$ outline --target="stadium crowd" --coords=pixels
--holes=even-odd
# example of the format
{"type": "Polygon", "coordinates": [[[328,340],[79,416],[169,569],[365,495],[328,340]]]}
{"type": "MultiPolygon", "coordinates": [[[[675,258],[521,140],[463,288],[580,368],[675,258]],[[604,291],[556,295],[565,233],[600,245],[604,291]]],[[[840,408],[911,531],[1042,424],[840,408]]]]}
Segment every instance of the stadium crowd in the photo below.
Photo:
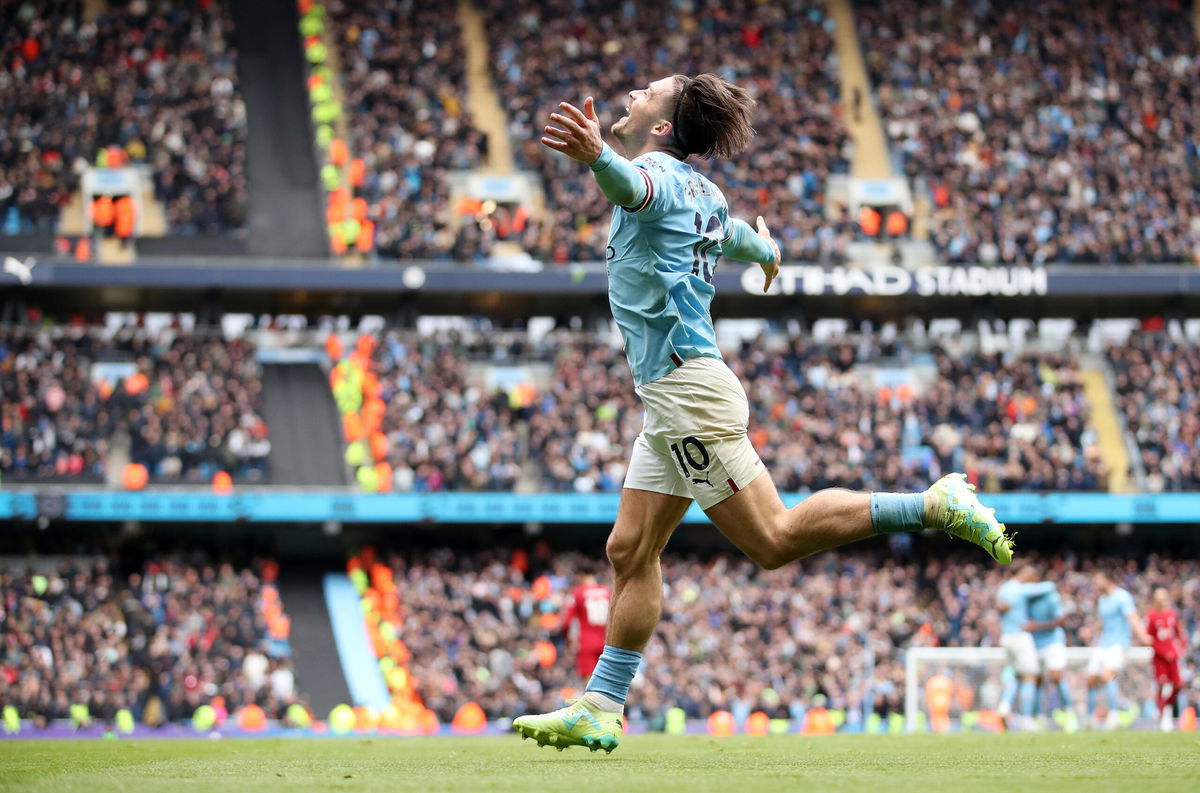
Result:
{"type": "Polygon", "coordinates": [[[933,205],[932,241],[945,261],[1017,264],[1145,262],[1200,263],[1200,123],[1195,86],[1200,85],[1200,51],[1192,25],[1190,4],[1167,0],[1144,3],[1116,0],[1080,5],[1058,0],[1020,0],[1016,2],[868,2],[856,3],[858,23],[889,136],[908,174],[927,183],[933,205]]]}
{"type": "Polygon", "coordinates": [[[0,73],[0,233],[55,232],[59,216],[86,165],[146,165],[152,170],[156,197],[165,204],[170,233],[215,235],[232,232],[244,225],[246,208],[245,111],[237,86],[235,52],[229,45],[232,27],[228,6],[220,0],[206,0],[193,4],[165,4],[142,0],[104,5],[93,20],[82,2],[38,4],[21,0],[0,2],[0,48],[7,54],[0,73]]]}
{"type": "MultiPolygon", "coordinates": [[[[761,457],[782,490],[807,492],[827,487],[897,490],[921,489],[949,470],[964,470],[983,490],[1103,490],[1109,473],[1099,457],[1087,403],[1071,356],[1064,354],[989,355],[936,348],[932,359],[937,379],[921,390],[908,380],[897,385],[875,385],[871,370],[880,366],[909,366],[915,352],[902,342],[882,345],[876,336],[836,343],[820,344],[795,339],[780,347],[757,340],[745,343],[726,359],[743,383],[751,406],[750,434],[761,457]]],[[[630,442],[640,429],[641,411],[622,352],[594,337],[561,332],[546,340],[548,348],[559,350],[548,389],[537,396],[529,413],[529,449],[547,489],[583,492],[620,490],[630,442]]]]}
{"type": "Polygon", "coordinates": [[[1161,333],[1144,333],[1133,336],[1126,345],[1110,347],[1107,359],[1114,372],[1118,409],[1140,449],[1141,461],[1147,472],[1146,486],[1150,492],[1200,490],[1200,348],[1183,345],[1161,333]]]}
{"type": "Polygon", "coordinates": [[[459,342],[452,337],[441,344],[431,338],[403,337],[388,333],[373,350],[373,365],[380,384],[380,397],[387,406],[381,429],[389,441],[388,458],[393,470],[393,489],[400,491],[475,490],[513,490],[521,471],[522,449],[509,399],[503,391],[490,392],[467,382],[468,361],[459,342]]]}
{"type": "Polygon", "coordinates": [[[287,639],[271,636],[264,614],[265,592],[274,589],[275,564],[265,560],[251,570],[192,556],[158,556],[122,578],[113,563],[101,558],[66,558],[31,569],[11,565],[0,572],[0,706],[14,705],[22,717],[42,726],[49,720],[75,718],[71,706],[85,706],[90,718],[111,723],[118,710],[127,708],[138,722],[153,726],[191,718],[197,707],[217,701],[228,714],[249,703],[261,706],[269,717],[281,717],[288,705],[299,701],[287,639]]]}
{"type": "Polygon", "coordinates": [[[145,465],[151,478],[162,481],[208,481],[219,469],[242,478],[260,478],[265,472],[271,444],[262,414],[262,387],[252,344],[165,330],[153,338],[143,330],[125,329],[113,333],[79,328],[48,329],[20,326],[0,331],[0,472],[6,478],[54,478],[104,480],[115,437],[128,432],[130,460],[145,465]]]}
{"type": "MultiPolygon", "coordinates": [[[[798,718],[815,705],[847,710],[850,723],[871,714],[903,713],[905,648],[911,646],[997,646],[1001,637],[995,596],[1006,570],[958,549],[916,556],[907,542],[882,551],[878,544],[823,554],[774,572],[762,571],[742,556],[723,552],[708,556],[667,554],[663,560],[665,611],[630,695],[629,717],[658,724],[669,707],[681,707],[691,717],[704,717],[721,708],[741,718],[758,709],[772,716],[798,718]]],[[[566,688],[579,690],[570,649],[559,619],[580,573],[596,570],[597,559],[580,553],[511,554],[503,548],[468,554],[444,548],[389,556],[406,614],[400,634],[412,655],[411,669],[425,703],[447,721],[462,702],[477,701],[492,719],[558,708],[566,688]],[[555,644],[554,653],[538,647],[543,641],[555,644]]],[[[1068,645],[1087,645],[1096,639],[1094,570],[1105,570],[1130,591],[1144,614],[1154,586],[1167,586],[1189,636],[1192,663],[1200,659],[1200,568],[1192,559],[1152,556],[1142,559],[1025,554],[1059,585],[1069,616],[1068,645]]]]}
{"type": "Polygon", "coordinates": [[[477,168],[486,154],[487,138],[473,126],[466,108],[466,61],[454,4],[415,4],[401,0],[368,3],[357,0],[338,0],[329,4],[331,29],[342,66],[351,150],[364,161],[364,178],[355,195],[368,201],[368,216],[376,225],[376,250],[381,257],[470,260],[488,251],[490,238],[470,216],[461,216],[450,205],[449,171],[477,168]]]}
{"type": "Polygon", "coordinates": [[[655,3],[627,2],[616,8],[599,0],[519,0],[487,4],[494,74],[508,119],[518,164],[542,175],[548,210],[545,222],[530,225],[524,236],[525,247],[542,261],[560,263],[601,259],[611,207],[595,187],[587,169],[547,149],[538,142],[542,125],[561,100],[581,105],[583,89],[594,94],[602,129],[624,114],[629,92],[670,74],[712,71],[749,89],[759,102],[755,125],[758,136],[747,153],[731,161],[697,164],[723,189],[735,215],[763,214],[789,260],[808,261],[837,257],[850,239],[851,225],[845,218],[824,219],[823,193],[829,173],[846,170],[847,136],[840,119],[831,29],[822,4],[804,0],[767,4],[744,1],[665,8],[655,3]]]}

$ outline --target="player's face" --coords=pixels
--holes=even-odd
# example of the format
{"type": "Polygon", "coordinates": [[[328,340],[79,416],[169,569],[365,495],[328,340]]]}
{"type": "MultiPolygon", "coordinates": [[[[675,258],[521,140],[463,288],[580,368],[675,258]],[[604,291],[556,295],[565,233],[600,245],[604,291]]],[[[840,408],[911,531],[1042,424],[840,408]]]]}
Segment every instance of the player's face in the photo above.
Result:
{"type": "Polygon", "coordinates": [[[629,93],[626,115],[614,123],[611,130],[629,149],[632,143],[634,148],[639,149],[652,131],[663,125],[668,125],[677,87],[674,77],[666,77],[651,83],[646,88],[636,89],[629,93]]]}

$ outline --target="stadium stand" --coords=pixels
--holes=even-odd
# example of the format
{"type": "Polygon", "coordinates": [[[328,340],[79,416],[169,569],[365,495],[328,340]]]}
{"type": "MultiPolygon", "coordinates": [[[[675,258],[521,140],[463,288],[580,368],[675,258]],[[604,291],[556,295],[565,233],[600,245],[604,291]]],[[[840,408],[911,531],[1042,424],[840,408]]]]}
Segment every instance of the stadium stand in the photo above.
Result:
{"type": "MultiPolygon", "coordinates": [[[[779,571],[764,572],[743,557],[722,552],[709,556],[667,554],[662,561],[666,592],[664,617],[646,652],[646,661],[630,695],[629,717],[660,725],[667,708],[680,707],[692,718],[705,718],[716,710],[731,710],[739,722],[756,709],[775,717],[801,719],[806,709],[818,706],[847,710],[847,719],[903,712],[904,680],[903,650],[909,646],[986,646],[999,644],[1000,629],[994,603],[1005,570],[956,553],[913,556],[900,549],[895,554],[872,549],[824,554],[779,571]]],[[[411,656],[410,668],[425,705],[447,722],[463,702],[478,702],[491,719],[558,707],[565,691],[578,686],[560,620],[578,574],[593,569],[597,560],[576,552],[542,553],[493,549],[472,554],[443,548],[386,555],[404,610],[402,637],[411,656]],[[554,645],[554,652],[537,646],[545,641],[554,645]]],[[[1167,586],[1192,637],[1200,615],[1200,591],[1194,559],[1153,556],[1138,561],[1110,556],[1067,558],[1028,554],[1025,558],[1044,563],[1060,587],[1070,616],[1068,644],[1087,644],[1093,637],[1094,590],[1089,571],[1108,570],[1144,605],[1155,586],[1167,586]]],[[[1193,660],[1200,656],[1200,644],[1188,648],[1193,660]]]]}
{"type": "Polygon", "coordinates": [[[255,703],[273,718],[282,717],[288,706],[301,701],[290,662],[289,625],[274,585],[276,565],[266,560],[252,570],[193,556],[156,556],[122,579],[115,564],[103,558],[41,558],[28,567],[10,561],[0,573],[0,703],[16,706],[23,717],[42,727],[48,720],[78,718],[71,707],[84,706],[90,718],[111,723],[119,709],[128,708],[138,722],[154,726],[189,719],[200,705],[218,702],[228,714],[255,703]]]}
{"type": "Polygon", "coordinates": [[[548,209],[544,222],[531,224],[523,239],[526,249],[545,262],[597,261],[604,249],[611,206],[595,187],[587,170],[538,144],[538,133],[559,101],[582,102],[581,90],[593,91],[604,130],[623,114],[628,92],[669,74],[713,71],[746,86],[759,101],[755,127],[759,134],[748,153],[731,161],[700,165],[726,193],[732,212],[740,217],[763,214],[790,261],[836,259],[850,239],[851,224],[844,218],[824,219],[823,195],[828,174],[846,170],[847,137],[838,115],[835,59],[822,4],[801,0],[769,5],[744,1],[666,12],[654,3],[625,3],[616,14],[607,3],[519,0],[515,3],[488,3],[488,22],[496,77],[520,165],[542,175],[548,209]]]}
{"type": "Polygon", "coordinates": [[[329,26],[338,51],[345,94],[349,153],[363,160],[362,175],[352,197],[366,201],[365,214],[375,225],[375,251],[382,258],[451,259],[468,262],[487,247],[477,226],[468,219],[461,223],[449,204],[448,170],[477,168],[486,150],[486,138],[473,126],[464,105],[466,88],[464,54],[453,3],[428,4],[417,7],[399,0],[377,3],[344,0],[329,4],[329,26]]]}
{"type": "Polygon", "coordinates": [[[0,470],[5,478],[89,480],[102,481],[109,472],[108,461],[118,431],[128,433],[130,461],[146,466],[151,479],[159,481],[208,481],[220,470],[240,478],[259,478],[265,473],[270,444],[267,428],[261,417],[261,385],[253,346],[239,340],[227,341],[167,330],[154,337],[138,329],[122,329],[114,333],[78,328],[37,328],[20,326],[0,331],[0,383],[5,397],[0,406],[0,470]]]}
{"type": "Polygon", "coordinates": [[[228,234],[243,226],[245,215],[245,114],[238,91],[234,51],[228,44],[232,25],[225,2],[208,0],[191,5],[157,4],[142,0],[106,5],[93,20],[82,2],[39,4],[7,0],[0,4],[0,48],[11,54],[0,68],[0,114],[4,118],[0,144],[0,231],[7,234],[53,232],[85,165],[146,165],[153,171],[156,196],[165,206],[170,233],[196,235],[228,234]]]}
{"type": "MultiPolygon", "coordinates": [[[[921,489],[949,470],[964,470],[984,490],[1106,490],[1108,482],[1073,355],[1025,351],[985,354],[957,348],[917,350],[903,341],[884,343],[876,335],[826,342],[754,340],[729,351],[728,361],[750,395],[752,440],[782,490],[807,492],[831,486],[890,490],[921,489]]],[[[389,334],[374,355],[387,408],[382,432],[389,438],[395,490],[449,489],[511,489],[522,468],[532,467],[543,491],[616,492],[622,485],[629,444],[641,428],[641,411],[622,352],[595,333],[557,331],[513,351],[509,339],[490,340],[485,333],[444,340],[389,334]],[[526,407],[515,408],[504,393],[489,395],[465,378],[468,360],[486,364],[503,353],[504,360],[553,360],[553,371],[526,407]],[[518,439],[526,426],[529,435],[525,452],[518,439]]]]}
{"type": "Polygon", "coordinates": [[[908,175],[926,184],[934,206],[930,239],[946,262],[1021,263],[1200,263],[1200,181],[1197,170],[1195,86],[1200,82],[1200,54],[1187,3],[1110,0],[1081,7],[1065,2],[970,3],[868,2],[857,3],[857,17],[890,140],[908,175]]]}
{"type": "Polygon", "coordinates": [[[1118,408],[1141,452],[1141,460],[1148,473],[1146,487],[1151,492],[1200,490],[1200,349],[1180,343],[1161,333],[1142,333],[1132,337],[1126,345],[1109,347],[1107,360],[1114,371],[1118,408]]]}

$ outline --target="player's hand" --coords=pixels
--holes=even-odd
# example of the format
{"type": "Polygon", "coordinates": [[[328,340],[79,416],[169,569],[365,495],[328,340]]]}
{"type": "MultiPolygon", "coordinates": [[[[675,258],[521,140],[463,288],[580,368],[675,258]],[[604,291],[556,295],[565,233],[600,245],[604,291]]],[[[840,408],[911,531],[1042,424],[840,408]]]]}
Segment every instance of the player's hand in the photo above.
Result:
{"type": "Polygon", "coordinates": [[[604,144],[598,118],[595,111],[593,97],[586,97],[582,111],[566,101],[559,104],[560,112],[552,113],[549,118],[552,123],[544,127],[544,134],[541,138],[541,143],[578,161],[589,164],[595,162],[601,155],[604,144]]]}
{"type": "Polygon", "coordinates": [[[770,245],[774,252],[774,261],[767,263],[760,263],[760,267],[764,270],[765,278],[763,292],[766,293],[774,279],[778,275],[781,258],[781,253],[778,244],[773,240],[764,219],[761,215],[757,217],[757,232],[759,237],[763,239],[770,245]]]}

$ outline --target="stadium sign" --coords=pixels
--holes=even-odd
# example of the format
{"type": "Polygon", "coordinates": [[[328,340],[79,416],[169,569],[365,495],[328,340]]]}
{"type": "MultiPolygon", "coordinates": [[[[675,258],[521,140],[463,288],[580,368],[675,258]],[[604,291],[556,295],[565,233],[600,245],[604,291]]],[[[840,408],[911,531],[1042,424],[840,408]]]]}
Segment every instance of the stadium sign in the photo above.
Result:
{"type": "MultiPolygon", "coordinates": [[[[896,266],[881,266],[868,269],[842,266],[826,267],[815,265],[787,265],[782,267],[768,295],[850,295],[895,296],[913,294],[924,296],[1039,296],[1048,294],[1048,272],[1043,268],[964,266],[929,266],[910,270],[896,266]]],[[[741,286],[747,292],[758,295],[762,292],[763,274],[759,268],[748,268],[741,275],[741,286]]]]}
{"type": "MultiPolygon", "coordinates": [[[[130,266],[106,267],[52,258],[30,262],[28,286],[35,288],[94,288],[113,287],[201,290],[350,293],[427,295],[506,294],[599,296],[607,291],[607,276],[602,262],[543,267],[536,271],[510,271],[440,262],[380,262],[357,268],[338,266],[328,262],[231,258],[190,260],[143,257],[130,266]]],[[[867,267],[791,264],[783,266],[769,294],[776,296],[841,296],[999,298],[1069,297],[1200,296],[1200,268],[1175,265],[1055,265],[1037,268],[972,265],[932,265],[911,269],[890,265],[867,267]]],[[[713,280],[718,293],[762,296],[761,268],[722,260],[713,280]]],[[[0,274],[0,289],[26,283],[22,278],[0,274]]]]}

